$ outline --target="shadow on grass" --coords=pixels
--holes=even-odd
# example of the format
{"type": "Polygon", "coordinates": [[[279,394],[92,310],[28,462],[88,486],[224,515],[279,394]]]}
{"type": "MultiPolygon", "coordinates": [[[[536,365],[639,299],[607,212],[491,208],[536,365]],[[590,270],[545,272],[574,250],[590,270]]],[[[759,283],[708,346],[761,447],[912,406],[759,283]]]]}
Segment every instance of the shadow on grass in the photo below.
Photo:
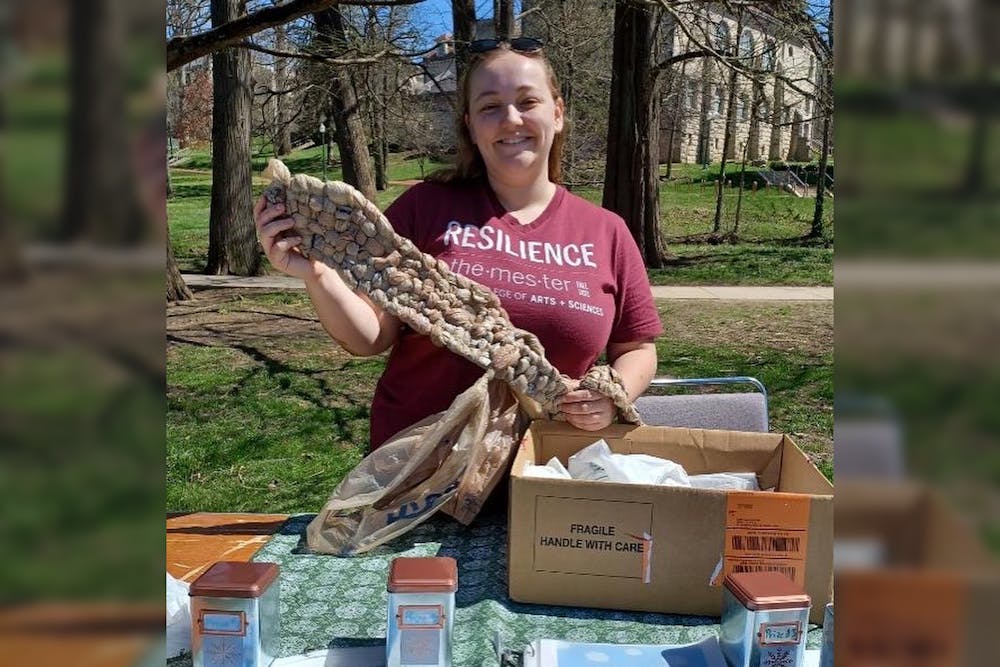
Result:
{"type": "Polygon", "coordinates": [[[789,260],[789,246],[807,248],[808,246],[795,246],[790,244],[788,246],[770,247],[764,246],[750,249],[744,248],[734,248],[732,252],[707,252],[695,254],[673,255],[664,259],[664,268],[685,267],[716,264],[721,265],[729,265],[740,261],[763,260],[772,259],[776,261],[789,260]]]}
{"type": "Polygon", "coordinates": [[[208,183],[172,184],[172,190],[170,199],[179,199],[193,197],[211,196],[212,186],[211,182],[208,183]]]}
{"type": "Polygon", "coordinates": [[[330,408],[322,402],[324,397],[336,396],[345,400],[347,404],[346,408],[333,409],[334,424],[339,432],[348,433],[346,413],[352,413],[351,418],[363,417],[367,419],[370,406],[357,400],[356,392],[349,391],[341,384],[335,387],[327,376],[340,376],[346,371],[363,363],[351,360],[343,362],[339,368],[310,370],[293,367],[265,353],[257,348],[244,344],[234,344],[231,348],[241,352],[260,364],[237,385],[238,390],[248,386],[257,374],[264,373],[275,380],[282,389],[291,390],[295,396],[318,408],[330,408]],[[290,378],[291,375],[308,377],[315,385],[319,394],[303,389],[293,390],[290,378]]]}
{"type": "Polygon", "coordinates": [[[713,246],[736,245],[747,245],[760,246],[760,252],[767,252],[768,246],[787,247],[829,248],[833,246],[833,239],[826,236],[816,237],[807,234],[791,237],[769,238],[742,237],[728,233],[724,234],[720,233],[707,232],[666,238],[665,242],[668,246],[675,245],[709,245],[713,246]]]}

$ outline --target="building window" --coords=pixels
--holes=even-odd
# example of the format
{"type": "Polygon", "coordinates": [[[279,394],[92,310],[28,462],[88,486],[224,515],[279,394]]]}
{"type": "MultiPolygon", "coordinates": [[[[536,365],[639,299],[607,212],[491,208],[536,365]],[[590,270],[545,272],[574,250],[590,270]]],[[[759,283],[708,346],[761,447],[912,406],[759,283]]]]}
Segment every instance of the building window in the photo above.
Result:
{"type": "Polygon", "coordinates": [[[788,47],[788,56],[791,57],[794,55],[793,48],[790,44],[788,47]]]}
{"type": "Polygon", "coordinates": [[[739,45],[739,56],[744,59],[748,59],[752,57],[754,50],[754,40],[749,30],[744,30],[741,35],[739,45]]]}
{"type": "Polygon", "coordinates": [[[715,47],[717,51],[724,53],[728,51],[730,40],[729,29],[727,23],[723,20],[716,24],[715,35],[715,47]]]}
{"type": "Polygon", "coordinates": [[[748,98],[744,95],[740,97],[737,112],[738,110],[738,116],[741,121],[747,121],[748,119],[750,106],[748,98]]]}
{"type": "Polygon", "coordinates": [[[790,108],[786,107],[783,111],[783,122],[787,124],[788,123],[790,122],[791,118],[791,112],[790,108]]]}
{"type": "Polygon", "coordinates": [[[716,86],[715,91],[714,105],[717,113],[721,115],[724,111],[723,91],[721,86],[716,86]]]}
{"type": "Polygon", "coordinates": [[[770,115],[769,106],[768,102],[765,99],[760,105],[758,114],[758,118],[762,120],[768,120],[770,115]]]}
{"type": "Polygon", "coordinates": [[[693,80],[688,80],[687,85],[687,108],[692,110],[697,108],[697,102],[698,98],[697,91],[697,83],[693,80]]]}
{"type": "Polygon", "coordinates": [[[809,63],[808,78],[812,80],[814,73],[815,61],[814,56],[810,56],[809,63]]]}
{"type": "Polygon", "coordinates": [[[762,69],[768,72],[773,71],[775,58],[775,45],[773,41],[767,41],[762,57],[762,69]]]}
{"type": "Polygon", "coordinates": [[[714,148],[717,149],[719,148],[719,140],[716,136],[716,138],[714,138],[714,148]]]}

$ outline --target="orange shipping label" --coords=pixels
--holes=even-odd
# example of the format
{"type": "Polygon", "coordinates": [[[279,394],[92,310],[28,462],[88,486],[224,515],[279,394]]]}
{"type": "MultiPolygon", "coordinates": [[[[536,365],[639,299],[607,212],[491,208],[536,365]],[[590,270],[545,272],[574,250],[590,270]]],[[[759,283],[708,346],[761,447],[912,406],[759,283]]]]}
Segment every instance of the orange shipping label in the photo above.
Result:
{"type": "Polygon", "coordinates": [[[805,566],[807,551],[810,500],[807,495],[782,493],[732,492],[727,495],[726,528],[723,567],[720,575],[712,583],[719,586],[728,573],[777,571],[785,574],[799,585],[805,586],[805,566]]]}

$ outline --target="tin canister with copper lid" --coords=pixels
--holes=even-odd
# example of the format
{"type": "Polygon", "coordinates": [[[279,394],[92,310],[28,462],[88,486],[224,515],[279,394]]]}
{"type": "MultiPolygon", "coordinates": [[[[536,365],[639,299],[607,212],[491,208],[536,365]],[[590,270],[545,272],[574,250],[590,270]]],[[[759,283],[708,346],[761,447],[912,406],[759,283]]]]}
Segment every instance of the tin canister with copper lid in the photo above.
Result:
{"type": "Polygon", "coordinates": [[[720,632],[720,643],[729,667],[800,667],[804,664],[806,638],[811,601],[803,589],[783,573],[772,571],[738,573],[727,575],[724,584],[724,601],[720,632]]]}
{"type": "Polygon", "coordinates": [[[386,646],[387,667],[452,667],[452,633],[455,603],[455,593],[458,587],[457,562],[451,557],[397,557],[391,564],[387,587],[389,593],[386,646]]]}
{"type": "Polygon", "coordinates": [[[214,564],[190,585],[192,629],[192,655],[193,667],[266,667],[274,661],[278,647],[279,627],[279,566],[274,563],[220,561],[214,564]]]}

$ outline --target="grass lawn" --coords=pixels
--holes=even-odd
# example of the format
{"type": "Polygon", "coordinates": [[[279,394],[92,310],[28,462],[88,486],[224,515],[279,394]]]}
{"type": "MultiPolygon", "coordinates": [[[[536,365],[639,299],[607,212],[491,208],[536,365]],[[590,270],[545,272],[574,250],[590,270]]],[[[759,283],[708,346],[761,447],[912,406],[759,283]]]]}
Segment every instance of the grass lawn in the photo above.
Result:
{"type": "Polygon", "coordinates": [[[45,237],[57,231],[62,204],[67,120],[69,116],[69,96],[66,83],[64,66],[58,57],[48,58],[33,57],[20,62],[4,96],[4,151],[8,157],[0,168],[0,185],[6,213],[15,229],[29,238],[45,237]]]}
{"type": "Polygon", "coordinates": [[[666,268],[648,270],[651,285],[688,285],[709,284],[732,285],[833,285],[833,248],[807,247],[740,243],[735,245],[672,244],[667,248],[673,256],[666,268]]]}
{"type": "MultiPolygon", "coordinates": [[[[356,359],[342,352],[323,332],[304,293],[271,293],[230,289],[202,291],[194,302],[169,305],[167,313],[167,511],[316,512],[342,476],[360,460],[368,444],[368,411],[375,384],[384,367],[384,358],[356,359]]],[[[771,392],[772,430],[790,433],[828,476],[832,474],[832,304],[766,304],[665,302],[660,308],[667,331],[659,340],[660,373],[678,376],[748,374],[761,378],[771,392]]]]}
{"type": "MultiPolygon", "coordinates": [[[[733,245],[707,245],[696,237],[711,232],[715,208],[714,189],[696,182],[692,165],[676,165],[676,170],[683,177],[661,183],[661,217],[668,250],[674,258],[666,269],[651,271],[651,282],[660,284],[832,285],[833,202],[828,199],[825,212],[829,237],[819,244],[806,245],[799,240],[810,229],[813,201],[773,190],[745,193],[741,204],[740,243],[733,245]]],[[[206,151],[186,151],[183,164],[170,170],[174,194],[167,204],[175,256],[182,271],[199,272],[204,270],[207,255],[211,178],[211,157],[206,151]]],[[[390,157],[390,188],[378,193],[376,203],[383,209],[408,187],[403,182],[420,178],[420,165],[416,159],[395,154],[390,157]]],[[[320,147],[311,147],[283,159],[292,171],[322,176],[322,155],[320,147]]],[[[723,230],[728,231],[733,225],[737,196],[734,190],[724,196],[723,230]]],[[[253,160],[255,197],[267,183],[259,176],[269,156],[262,154],[253,160]]],[[[598,205],[601,200],[600,188],[576,188],[574,192],[598,205]]],[[[326,176],[332,180],[342,178],[339,166],[327,169],[326,176]]],[[[438,165],[427,163],[424,171],[433,170],[438,165]]]]}
{"type": "Polygon", "coordinates": [[[660,311],[665,330],[657,342],[658,374],[679,377],[702,377],[747,375],[758,378],[769,391],[770,431],[790,434],[829,479],[833,479],[833,303],[712,302],[698,301],[660,301],[660,311]]]}

